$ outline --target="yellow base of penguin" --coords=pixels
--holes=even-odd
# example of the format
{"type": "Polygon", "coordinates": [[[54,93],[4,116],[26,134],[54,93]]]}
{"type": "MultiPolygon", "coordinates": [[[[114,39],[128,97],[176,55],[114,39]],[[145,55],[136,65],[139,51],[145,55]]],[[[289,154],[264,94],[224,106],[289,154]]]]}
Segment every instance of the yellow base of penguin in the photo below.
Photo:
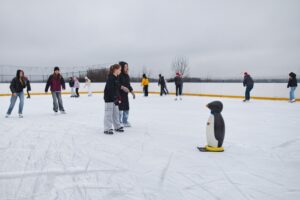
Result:
{"type": "Polygon", "coordinates": [[[224,150],[224,148],[222,147],[213,147],[206,145],[205,148],[206,151],[215,152],[223,152],[224,150]]]}

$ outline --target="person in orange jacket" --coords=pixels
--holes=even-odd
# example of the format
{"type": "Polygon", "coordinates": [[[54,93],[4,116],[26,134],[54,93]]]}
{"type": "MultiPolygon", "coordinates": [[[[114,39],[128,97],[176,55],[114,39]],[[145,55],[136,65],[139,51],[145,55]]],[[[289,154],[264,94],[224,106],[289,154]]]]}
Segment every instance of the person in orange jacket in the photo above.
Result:
{"type": "Polygon", "coordinates": [[[147,74],[143,74],[143,78],[141,84],[143,87],[144,96],[147,97],[148,96],[148,92],[149,80],[146,75],[147,74]]]}

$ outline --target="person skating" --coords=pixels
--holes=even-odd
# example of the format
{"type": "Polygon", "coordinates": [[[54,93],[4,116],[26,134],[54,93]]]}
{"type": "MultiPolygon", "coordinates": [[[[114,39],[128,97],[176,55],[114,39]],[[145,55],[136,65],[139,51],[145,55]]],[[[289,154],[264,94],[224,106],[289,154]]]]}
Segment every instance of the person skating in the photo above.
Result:
{"type": "Polygon", "coordinates": [[[69,77],[69,84],[71,91],[71,97],[75,97],[76,96],[75,93],[74,82],[73,77],[69,77]]]}
{"type": "Polygon", "coordinates": [[[56,66],[54,69],[54,73],[51,75],[50,75],[46,84],[45,91],[45,93],[47,93],[50,86],[50,88],[53,100],[53,110],[56,114],[58,112],[58,108],[62,114],[65,114],[65,110],[63,106],[62,96],[61,95],[61,91],[62,89],[65,90],[65,83],[64,79],[60,73],[60,71],[59,67],[56,66]]]}
{"type": "Polygon", "coordinates": [[[159,76],[158,86],[162,87],[160,89],[160,96],[163,96],[163,94],[166,95],[168,94],[168,91],[166,87],[166,83],[164,77],[164,75],[163,77],[160,73],[159,76]]]}
{"type": "Polygon", "coordinates": [[[17,70],[16,77],[12,79],[12,80],[10,84],[10,88],[12,95],[10,101],[10,105],[6,114],[6,118],[8,118],[11,114],[12,112],[18,97],[20,99],[18,112],[19,116],[19,118],[23,118],[24,97],[24,95],[23,89],[29,86],[30,88],[30,83],[26,83],[26,82],[23,70],[17,70]]]}
{"type": "Polygon", "coordinates": [[[178,95],[179,97],[179,99],[182,100],[182,96],[181,98],[182,94],[183,84],[183,79],[180,73],[178,71],[176,74],[176,77],[174,78],[176,91],[176,96],[175,100],[177,101],[178,99],[178,95]]]}
{"type": "Polygon", "coordinates": [[[76,94],[75,96],[76,98],[80,97],[79,93],[80,83],[77,77],[74,76],[73,78],[74,80],[74,86],[76,94]]]}
{"type": "Polygon", "coordinates": [[[292,73],[289,73],[289,79],[288,83],[287,88],[290,88],[290,93],[289,102],[291,103],[296,102],[295,93],[295,91],[297,86],[297,82],[296,75],[294,72],[290,72],[292,73]]]}
{"type": "Polygon", "coordinates": [[[27,77],[23,77],[25,78],[26,88],[27,95],[27,99],[30,99],[31,97],[30,93],[31,89],[31,87],[29,79],[27,77]]]}
{"type": "Polygon", "coordinates": [[[120,89],[121,103],[119,104],[120,118],[120,122],[126,127],[131,127],[131,125],[128,121],[129,115],[129,103],[128,92],[129,94],[130,92],[135,100],[135,94],[132,87],[130,83],[130,78],[128,72],[128,63],[124,62],[119,62],[119,64],[121,67],[121,74],[119,75],[119,79],[121,87],[120,89]]]}
{"type": "Polygon", "coordinates": [[[244,77],[243,84],[245,88],[246,86],[245,95],[245,99],[242,101],[246,102],[250,101],[250,93],[254,86],[254,82],[251,76],[246,72],[244,73],[244,77]]]}
{"type": "Polygon", "coordinates": [[[121,67],[119,64],[115,64],[110,67],[110,72],[108,77],[106,83],[104,91],[105,111],[104,114],[104,133],[107,134],[112,134],[114,133],[112,127],[114,127],[115,131],[118,132],[124,132],[124,128],[121,125],[119,118],[119,107],[118,107],[121,102],[120,89],[121,88],[118,77],[120,75],[121,71],[121,67]]]}
{"type": "Polygon", "coordinates": [[[85,83],[84,88],[87,88],[88,90],[88,95],[89,97],[92,96],[91,83],[91,81],[86,75],[85,79],[85,83]]]}
{"type": "Polygon", "coordinates": [[[143,87],[144,96],[147,97],[148,97],[148,92],[149,84],[149,80],[147,76],[145,75],[147,74],[143,74],[143,76],[141,84],[143,87]]]}

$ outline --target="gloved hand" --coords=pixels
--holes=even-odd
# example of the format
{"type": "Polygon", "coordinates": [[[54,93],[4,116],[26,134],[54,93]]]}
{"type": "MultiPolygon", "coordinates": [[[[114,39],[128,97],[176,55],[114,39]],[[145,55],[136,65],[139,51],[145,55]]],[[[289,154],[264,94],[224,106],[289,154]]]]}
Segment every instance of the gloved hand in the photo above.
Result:
{"type": "Polygon", "coordinates": [[[129,93],[129,89],[127,87],[121,86],[121,88],[124,92],[129,93]]]}
{"type": "Polygon", "coordinates": [[[136,97],[135,93],[133,92],[131,92],[131,93],[133,97],[134,100],[136,97]]]}
{"type": "Polygon", "coordinates": [[[120,105],[122,102],[120,97],[117,97],[114,102],[115,105],[120,105]]]}

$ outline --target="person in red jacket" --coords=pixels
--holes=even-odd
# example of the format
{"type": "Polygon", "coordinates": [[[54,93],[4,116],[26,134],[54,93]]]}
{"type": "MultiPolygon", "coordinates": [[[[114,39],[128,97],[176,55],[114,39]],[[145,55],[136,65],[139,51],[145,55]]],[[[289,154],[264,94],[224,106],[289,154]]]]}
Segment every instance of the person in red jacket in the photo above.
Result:
{"type": "Polygon", "coordinates": [[[64,79],[60,73],[60,71],[59,67],[56,66],[54,69],[54,73],[51,75],[50,75],[46,84],[45,92],[47,93],[50,86],[51,94],[52,92],[53,104],[53,110],[56,114],[58,112],[58,108],[62,114],[65,114],[65,109],[64,109],[61,95],[61,91],[62,89],[65,90],[65,83],[64,79]]]}

